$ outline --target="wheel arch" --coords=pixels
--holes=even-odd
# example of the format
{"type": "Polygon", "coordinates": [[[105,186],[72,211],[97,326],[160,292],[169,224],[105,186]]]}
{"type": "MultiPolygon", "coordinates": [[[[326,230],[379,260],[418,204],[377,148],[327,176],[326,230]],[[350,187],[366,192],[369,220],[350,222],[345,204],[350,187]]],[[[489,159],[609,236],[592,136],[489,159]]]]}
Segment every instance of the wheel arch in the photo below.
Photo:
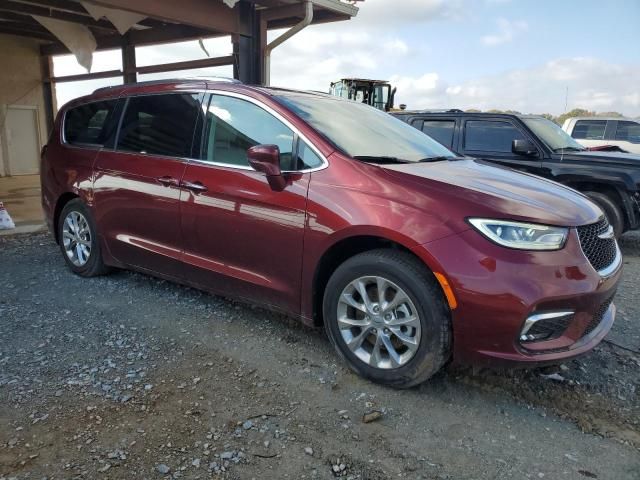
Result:
{"type": "Polygon", "coordinates": [[[66,192],[59,197],[57,201],[55,206],[53,220],[54,236],[56,243],[59,243],[58,225],[61,213],[65,206],[71,201],[77,198],[81,198],[76,193],[70,192],[66,192]]]}
{"type": "Polygon", "coordinates": [[[314,326],[323,326],[323,300],[326,287],[329,280],[334,271],[347,259],[364,252],[381,248],[401,250],[416,258],[429,272],[434,273],[433,266],[428,264],[424,259],[417,255],[409,245],[395,239],[375,234],[356,234],[339,239],[332,244],[324,251],[316,265],[313,277],[312,296],[312,314],[314,326]]]}
{"type": "Polygon", "coordinates": [[[568,186],[583,193],[591,191],[600,193],[608,197],[621,208],[625,224],[623,230],[637,228],[639,220],[634,212],[633,201],[628,192],[613,184],[590,181],[571,181],[564,183],[568,186]]]}

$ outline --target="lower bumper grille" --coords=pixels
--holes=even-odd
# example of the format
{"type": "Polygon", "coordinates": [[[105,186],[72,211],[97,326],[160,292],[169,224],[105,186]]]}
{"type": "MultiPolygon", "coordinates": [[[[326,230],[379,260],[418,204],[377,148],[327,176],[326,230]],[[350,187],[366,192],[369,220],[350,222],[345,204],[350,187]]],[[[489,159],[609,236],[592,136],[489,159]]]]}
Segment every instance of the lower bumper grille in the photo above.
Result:
{"type": "Polygon", "coordinates": [[[602,304],[592,318],[584,332],[583,337],[587,336],[594,332],[602,322],[606,313],[611,305],[613,301],[613,296],[602,304]]]}

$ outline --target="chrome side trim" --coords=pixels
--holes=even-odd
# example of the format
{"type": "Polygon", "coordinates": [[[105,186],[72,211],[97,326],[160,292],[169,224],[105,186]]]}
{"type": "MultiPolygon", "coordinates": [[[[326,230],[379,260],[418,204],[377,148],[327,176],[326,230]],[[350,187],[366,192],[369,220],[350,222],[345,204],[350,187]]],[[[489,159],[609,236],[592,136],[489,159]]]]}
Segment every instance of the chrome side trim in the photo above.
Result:
{"type": "Polygon", "coordinates": [[[610,239],[614,238],[614,231],[613,226],[609,225],[609,226],[606,231],[599,234],[598,238],[603,240],[610,239]]]}
{"type": "Polygon", "coordinates": [[[526,319],[523,327],[520,334],[520,340],[527,340],[526,335],[533,325],[539,321],[552,319],[556,319],[563,318],[573,315],[575,311],[565,311],[551,312],[535,314],[530,316],[526,319]]]}
{"type": "Polygon", "coordinates": [[[622,254],[617,242],[616,240],[616,256],[612,264],[607,267],[603,269],[598,271],[599,275],[604,278],[607,278],[615,274],[620,267],[622,263],[622,254]]]}

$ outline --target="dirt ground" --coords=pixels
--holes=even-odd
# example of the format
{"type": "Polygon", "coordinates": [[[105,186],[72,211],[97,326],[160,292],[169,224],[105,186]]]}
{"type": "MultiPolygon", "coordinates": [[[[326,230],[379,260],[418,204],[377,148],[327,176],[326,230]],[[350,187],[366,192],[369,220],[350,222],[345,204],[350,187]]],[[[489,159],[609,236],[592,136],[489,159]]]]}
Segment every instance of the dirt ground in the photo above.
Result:
{"type": "Polygon", "coordinates": [[[0,479],[132,479],[136,478],[235,479],[363,479],[640,479],[640,295],[640,235],[628,235],[621,241],[627,267],[617,297],[618,319],[606,341],[590,354],[557,367],[526,371],[448,369],[417,389],[398,391],[374,385],[355,376],[338,361],[322,332],[308,329],[280,315],[135,273],[120,271],[103,278],[82,279],[69,273],[54,242],[46,234],[0,237],[0,479]],[[380,419],[364,424],[363,415],[380,411],[380,419]]]}

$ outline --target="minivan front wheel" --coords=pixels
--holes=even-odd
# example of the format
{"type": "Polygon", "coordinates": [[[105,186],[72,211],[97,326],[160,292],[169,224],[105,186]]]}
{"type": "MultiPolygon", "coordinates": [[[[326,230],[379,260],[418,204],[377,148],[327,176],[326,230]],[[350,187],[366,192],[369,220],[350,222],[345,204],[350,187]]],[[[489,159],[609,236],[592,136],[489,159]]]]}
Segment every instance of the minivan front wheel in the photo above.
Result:
{"type": "Polygon", "coordinates": [[[430,272],[413,256],[405,252],[387,249],[381,249],[362,253],[344,262],[334,273],[327,284],[323,305],[326,332],[337,351],[358,374],[375,382],[401,388],[411,387],[425,381],[442,367],[449,357],[451,329],[449,315],[441,290],[430,272]]]}
{"type": "Polygon", "coordinates": [[[103,264],[95,223],[88,208],[80,199],[74,199],[67,203],[61,212],[58,223],[58,240],[64,258],[67,264],[73,272],[81,276],[90,277],[104,274],[108,272],[108,268],[103,264]]]}

